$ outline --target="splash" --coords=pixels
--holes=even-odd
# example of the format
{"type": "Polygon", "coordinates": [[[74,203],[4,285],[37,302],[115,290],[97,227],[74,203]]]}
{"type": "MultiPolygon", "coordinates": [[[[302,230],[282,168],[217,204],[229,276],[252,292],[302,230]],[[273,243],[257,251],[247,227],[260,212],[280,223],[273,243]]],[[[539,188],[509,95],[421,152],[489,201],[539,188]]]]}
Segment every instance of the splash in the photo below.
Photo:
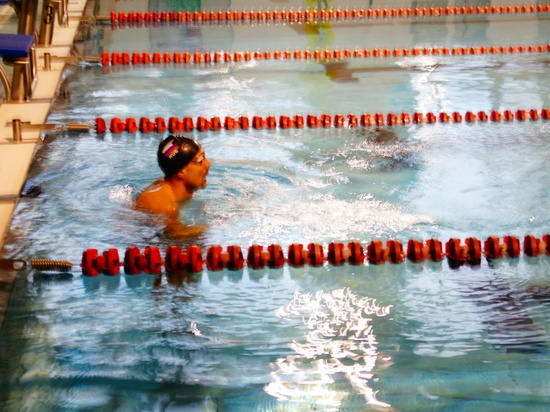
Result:
{"type": "Polygon", "coordinates": [[[304,238],[318,241],[340,239],[348,239],[366,233],[382,236],[389,233],[395,233],[413,228],[418,225],[433,224],[433,220],[429,216],[407,212],[402,207],[375,199],[370,195],[361,195],[354,199],[341,199],[329,194],[313,194],[305,199],[298,199],[279,204],[275,207],[271,207],[266,203],[254,202],[254,206],[243,204],[240,210],[235,209],[235,215],[242,214],[244,219],[236,221],[242,228],[239,237],[264,243],[278,239],[280,243],[287,236],[290,242],[295,241],[301,233],[304,238]],[[249,212],[245,217],[244,211],[249,212]],[[246,222],[248,227],[243,227],[246,222]]]}
{"type": "Polygon", "coordinates": [[[131,186],[127,185],[117,185],[109,190],[109,199],[118,203],[131,203],[132,199],[132,194],[133,190],[131,186]]]}

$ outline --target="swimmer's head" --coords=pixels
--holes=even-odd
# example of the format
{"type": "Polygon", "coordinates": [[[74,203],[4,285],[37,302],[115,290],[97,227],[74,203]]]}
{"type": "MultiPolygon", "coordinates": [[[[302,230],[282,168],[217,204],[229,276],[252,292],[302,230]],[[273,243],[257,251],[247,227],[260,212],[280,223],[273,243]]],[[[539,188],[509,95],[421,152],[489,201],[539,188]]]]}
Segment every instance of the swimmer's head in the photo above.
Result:
{"type": "Polygon", "coordinates": [[[201,149],[200,144],[193,139],[189,137],[181,135],[169,135],[160,142],[157,154],[158,164],[166,177],[171,177],[187,166],[201,149]]]}

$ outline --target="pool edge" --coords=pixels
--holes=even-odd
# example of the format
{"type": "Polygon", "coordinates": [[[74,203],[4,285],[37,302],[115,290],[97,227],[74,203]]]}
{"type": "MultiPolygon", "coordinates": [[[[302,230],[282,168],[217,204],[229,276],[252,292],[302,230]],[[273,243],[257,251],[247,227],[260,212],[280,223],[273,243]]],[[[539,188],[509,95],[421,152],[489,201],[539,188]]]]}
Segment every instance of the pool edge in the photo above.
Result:
{"type": "MultiPolygon", "coordinates": [[[[59,58],[70,57],[75,38],[81,26],[80,21],[85,12],[88,0],[77,0],[69,2],[68,6],[69,20],[67,27],[60,27],[56,21],[51,47],[36,47],[37,65],[37,76],[32,98],[29,102],[19,103],[7,102],[0,104],[0,168],[0,251],[0,260],[5,253],[4,249],[15,210],[19,202],[21,190],[27,178],[28,171],[33,160],[36,150],[42,142],[40,130],[22,131],[22,142],[16,144],[13,139],[13,131],[11,123],[13,119],[20,119],[22,123],[44,124],[62,81],[66,63],[53,63],[50,70],[44,70],[44,54],[48,53],[59,58]]],[[[17,272],[13,270],[1,270],[0,275],[0,329],[3,328],[5,316],[9,305],[17,272]]]]}

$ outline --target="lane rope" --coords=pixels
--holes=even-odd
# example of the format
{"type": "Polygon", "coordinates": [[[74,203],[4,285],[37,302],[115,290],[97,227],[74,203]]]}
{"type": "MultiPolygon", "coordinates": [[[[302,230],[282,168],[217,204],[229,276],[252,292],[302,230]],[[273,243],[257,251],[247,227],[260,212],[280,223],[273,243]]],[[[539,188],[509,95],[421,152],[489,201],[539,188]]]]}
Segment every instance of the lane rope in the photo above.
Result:
{"type": "Polygon", "coordinates": [[[379,49],[366,49],[357,47],[353,50],[347,49],[322,50],[318,49],[312,51],[308,49],[291,51],[287,50],[265,51],[236,51],[232,52],[228,51],[203,52],[199,51],[192,52],[186,51],[169,53],[171,52],[103,52],[99,55],[102,66],[117,66],[163,64],[215,64],[248,61],[271,60],[338,60],[366,58],[400,57],[430,55],[452,56],[498,54],[533,53],[543,53],[550,52],[550,44],[544,45],[493,46],[465,47],[438,47],[379,49]]]}
{"type": "Polygon", "coordinates": [[[365,113],[359,115],[351,114],[346,115],[338,114],[332,116],[328,114],[317,115],[271,116],[253,116],[227,117],[223,119],[219,117],[185,117],[181,118],[173,117],[168,118],[158,117],[151,119],[147,117],[142,117],[137,120],[133,117],[122,119],[116,116],[109,121],[109,128],[106,120],[99,117],[95,119],[95,130],[99,135],[108,131],[114,134],[139,132],[144,133],[188,133],[194,131],[201,132],[227,130],[269,129],[328,128],[353,128],[358,127],[445,123],[501,122],[550,120],[550,109],[544,109],[518,110],[514,111],[508,110],[501,111],[493,110],[489,113],[468,111],[463,114],[456,112],[450,114],[443,112],[437,114],[431,113],[403,113],[399,114],[365,113]]]}
{"type": "Polygon", "coordinates": [[[509,5],[446,7],[387,8],[337,8],[308,8],[304,10],[291,8],[287,12],[286,8],[279,10],[279,8],[254,11],[254,9],[246,10],[191,10],[131,11],[111,11],[109,18],[112,26],[118,28],[130,27],[151,24],[177,23],[184,24],[193,23],[197,24],[216,23],[233,23],[252,22],[257,24],[264,23],[290,23],[318,21],[335,21],[404,18],[416,18],[450,16],[481,15],[500,15],[546,13],[550,11],[550,4],[532,4],[530,5],[509,5]]]}
{"type": "MultiPolygon", "coordinates": [[[[467,238],[464,242],[456,238],[449,239],[444,245],[439,239],[429,239],[423,242],[416,239],[408,240],[406,248],[397,240],[389,240],[385,242],[373,239],[365,249],[360,242],[354,241],[348,243],[332,242],[328,244],[326,250],[320,243],[310,243],[306,246],[298,243],[288,245],[286,256],[281,245],[273,244],[266,247],[256,244],[250,246],[245,256],[241,247],[233,244],[225,249],[220,245],[209,246],[203,259],[202,249],[196,245],[191,245],[184,249],[179,246],[168,246],[163,258],[158,247],[154,246],[145,247],[142,252],[138,247],[128,247],[122,261],[117,249],[111,248],[101,253],[96,249],[88,249],[83,252],[80,265],[84,276],[93,277],[103,274],[110,276],[115,276],[121,274],[121,267],[127,275],[137,275],[143,273],[158,275],[164,270],[169,273],[193,273],[202,272],[205,268],[210,271],[233,270],[241,270],[246,266],[254,270],[269,268],[282,268],[285,264],[297,268],[306,266],[317,267],[322,266],[327,262],[332,266],[372,264],[381,265],[386,263],[399,264],[408,261],[415,264],[426,262],[441,262],[446,258],[451,268],[455,269],[463,265],[479,266],[484,256],[489,262],[505,258],[516,259],[523,254],[531,258],[542,256],[550,256],[550,234],[538,238],[532,235],[526,235],[523,240],[523,245],[516,236],[489,237],[483,242],[474,237],[467,238]]],[[[30,267],[40,273],[57,272],[68,273],[74,265],[69,261],[40,258],[30,260],[30,267]]],[[[25,270],[29,265],[25,259],[2,259],[0,263],[11,270],[25,270]]]]}
{"type": "Polygon", "coordinates": [[[249,247],[245,256],[241,247],[236,245],[229,246],[225,249],[217,245],[209,247],[204,258],[201,248],[196,245],[189,246],[184,250],[178,246],[169,246],[163,258],[158,247],[150,246],[141,251],[138,247],[130,247],[126,249],[123,261],[119,257],[118,250],[113,248],[101,253],[96,249],[88,249],[83,252],[81,264],[82,272],[85,276],[96,276],[101,273],[112,276],[118,275],[123,267],[126,274],[134,275],[142,273],[159,274],[164,270],[170,273],[189,272],[193,273],[200,272],[205,268],[211,271],[230,270],[242,270],[245,265],[252,269],[281,268],[286,264],[292,267],[301,267],[305,266],[318,267],[327,262],[334,266],[341,266],[345,264],[356,265],[367,263],[379,265],[387,263],[400,264],[407,260],[413,263],[420,263],[425,261],[440,262],[446,258],[453,269],[465,264],[476,266],[480,264],[483,256],[490,260],[508,258],[519,258],[522,253],[529,257],[550,256],[550,235],[546,234],[541,239],[529,234],[523,238],[523,246],[516,236],[505,236],[501,239],[495,236],[489,237],[483,242],[473,237],[462,240],[455,238],[449,239],[444,245],[439,239],[429,239],[424,242],[414,239],[408,240],[406,248],[397,240],[389,240],[385,242],[374,240],[364,248],[360,242],[351,242],[347,244],[336,242],[329,243],[326,250],[318,243],[300,244],[296,243],[289,245],[285,256],[282,246],[273,244],[266,247],[256,244],[249,247]]]}

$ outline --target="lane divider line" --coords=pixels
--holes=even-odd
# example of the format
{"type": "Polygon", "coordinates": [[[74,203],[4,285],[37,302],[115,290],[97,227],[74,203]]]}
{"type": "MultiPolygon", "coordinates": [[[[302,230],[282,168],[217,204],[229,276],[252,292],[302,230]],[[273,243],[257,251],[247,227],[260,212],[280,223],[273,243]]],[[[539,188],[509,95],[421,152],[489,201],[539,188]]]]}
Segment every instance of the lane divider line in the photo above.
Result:
{"type": "Polygon", "coordinates": [[[464,241],[453,237],[444,244],[439,239],[429,239],[424,242],[414,239],[408,240],[406,248],[397,240],[389,240],[385,242],[378,240],[371,241],[365,249],[360,242],[350,242],[346,245],[339,242],[329,243],[326,251],[320,243],[298,244],[290,244],[285,257],[282,246],[273,244],[266,247],[256,244],[249,247],[245,256],[241,247],[236,245],[229,246],[225,249],[218,245],[209,247],[204,258],[201,248],[196,245],[189,246],[184,250],[178,246],[169,246],[163,259],[158,248],[149,246],[142,251],[136,247],[130,247],[126,249],[123,260],[121,260],[117,249],[109,249],[100,254],[97,249],[88,249],[83,252],[81,266],[84,276],[96,276],[101,273],[112,276],[119,274],[123,265],[125,274],[134,275],[142,273],[160,274],[164,268],[169,273],[189,272],[194,273],[200,272],[206,267],[209,271],[232,270],[242,270],[246,264],[250,269],[281,268],[286,264],[292,267],[301,267],[305,266],[318,267],[327,262],[334,266],[340,266],[345,264],[360,265],[366,262],[377,265],[388,263],[399,264],[407,260],[414,264],[426,261],[439,262],[446,258],[453,269],[465,264],[474,266],[480,264],[483,256],[490,260],[508,258],[519,258],[522,253],[529,257],[550,256],[550,235],[546,234],[540,238],[530,235],[525,236],[522,244],[516,236],[505,236],[501,239],[495,236],[489,237],[483,242],[471,236],[464,241]]]}
{"type": "Polygon", "coordinates": [[[507,110],[501,111],[493,110],[488,113],[484,111],[474,112],[469,110],[463,114],[456,112],[450,114],[443,112],[437,114],[431,113],[404,113],[398,114],[364,113],[359,115],[351,114],[346,115],[338,114],[332,116],[328,114],[323,114],[319,116],[310,114],[306,116],[299,115],[289,116],[246,116],[221,118],[216,116],[209,118],[200,116],[195,119],[191,117],[171,117],[167,120],[161,116],[153,119],[142,117],[137,120],[133,117],[122,119],[116,116],[109,121],[109,128],[106,120],[99,117],[95,119],[95,130],[99,135],[108,131],[114,134],[139,132],[144,133],[188,133],[194,131],[201,132],[227,130],[269,129],[330,128],[353,128],[357,127],[407,125],[412,124],[495,122],[529,121],[550,120],[550,108],[511,111],[507,110]]]}
{"type": "Polygon", "coordinates": [[[447,16],[520,14],[545,13],[550,12],[550,4],[531,4],[529,5],[509,5],[446,7],[387,8],[335,8],[313,8],[283,9],[247,10],[193,10],[165,10],[129,11],[111,11],[109,17],[112,26],[119,28],[138,26],[142,24],[183,23],[226,23],[249,22],[260,23],[264,22],[275,23],[323,21],[384,19],[401,18],[421,18],[447,16]]]}
{"type": "Polygon", "coordinates": [[[151,53],[143,52],[103,52],[99,55],[102,66],[115,66],[165,64],[215,64],[259,60],[341,60],[355,58],[375,58],[432,55],[452,56],[496,54],[535,53],[545,53],[550,52],[550,44],[540,45],[497,46],[463,47],[425,47],[421,48],[367,49],[357,47],[353,50],[347,49],[322,50],[318,49],[311,51],[307,49],[302,50],[298,49],[292,52],[288,50],[264,51],[236,51],[232,52],[228,51],[203,52],[199,51],[191,52],[187,51],[181,52],[155,52],[151,53]]]}

